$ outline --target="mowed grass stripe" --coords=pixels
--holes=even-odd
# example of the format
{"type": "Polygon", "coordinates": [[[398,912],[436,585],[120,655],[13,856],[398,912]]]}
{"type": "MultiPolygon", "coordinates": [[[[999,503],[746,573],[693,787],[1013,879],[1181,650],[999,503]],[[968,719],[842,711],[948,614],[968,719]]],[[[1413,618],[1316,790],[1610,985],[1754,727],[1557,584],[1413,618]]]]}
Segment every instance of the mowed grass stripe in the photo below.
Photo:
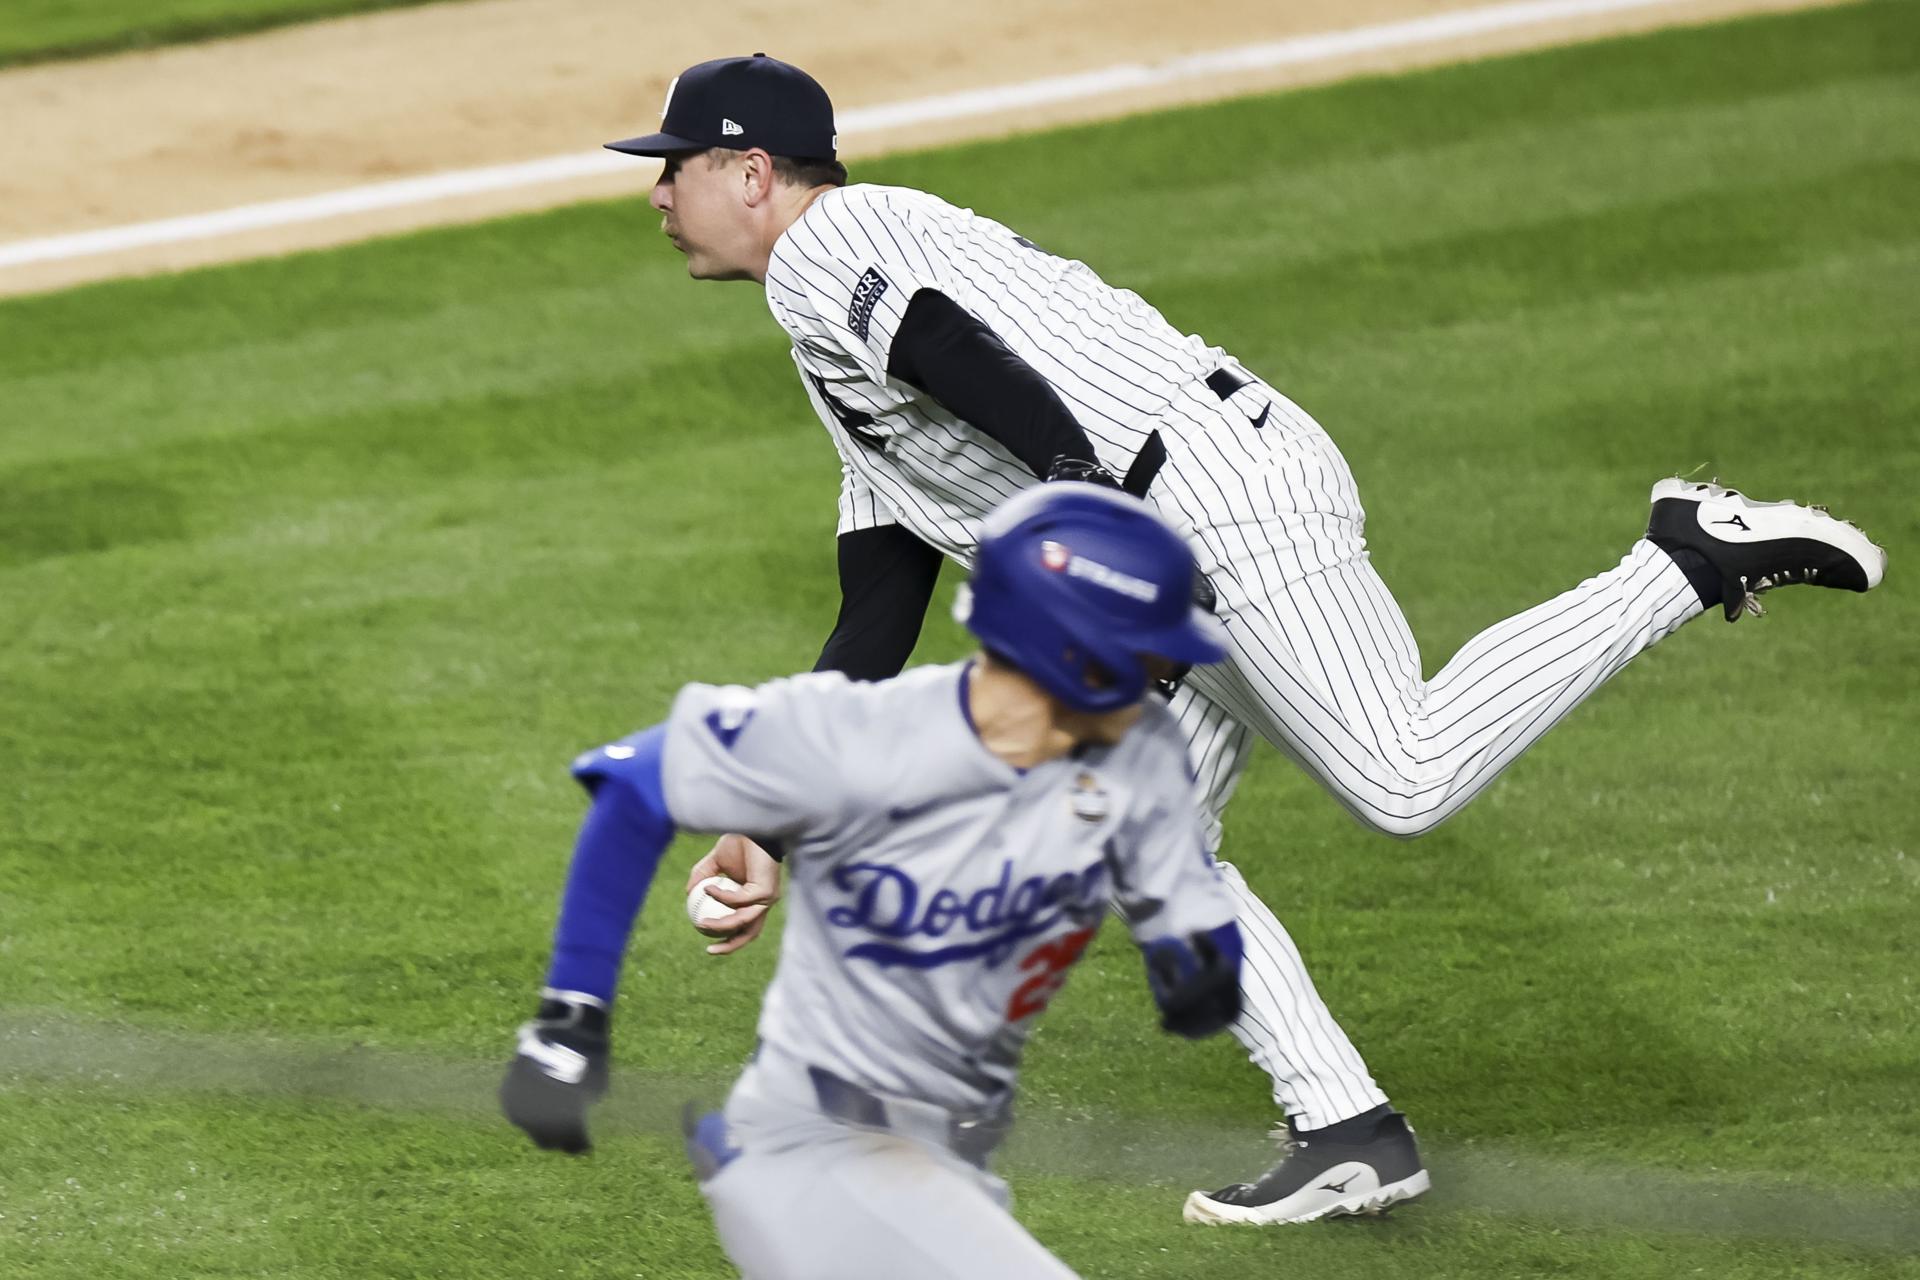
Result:
{"type": "MultiPolygon", "coordinates": [[[[1034,1040],[1027,1090],[1046,1167],[1017,1177],[1024,1219],[1087,1275],[1218,1275],[1282,1265],[1324,1275],[1897,1275],[1907,1266],[1858,1235],[1705,1240],[1640,1217],[1587,1226],[1561,1201],[1517,1218],[1475,1153],[1568,1175],[1566,1201],[1607,1198],[1575,1173],[1644,1181],[1685,1209],[1695,1178],[1898,1204],[1913,1193],[1911,1079],[1920,1015],[1908,926],[1920,904],[1920,736],[1906,717],[1917,612],[1898,568],[1919,537],[1913,331],[1915,8],[1884,3],[1638,40],[887,161],[862,175],[944,190],[1133,286],[1270,377],[1330,426],[1368,493],[1373,553],[1434,662],[1484,625],[1613,562],[1640,528],[1650,481],[1702,463],[1762,495],[1829,499],[1894,548],[1894,577],[1874,598],[1788,594],[1764,622],[1701,622],[1636,663],[1451,825],[1410,846],[1368,837],[1274,752],[1260,751],[1230,817],[1227,852],[1274,903],[1379,1076],[1452,1170],[1430,1208],[1373,1231],[1195,1235],[1173,1222],[1179,1188],[1063,1175],[1074,1116],[1113,1117],[1202,1183],[1252,1174],[1270,1109],[1235,1046],[1159,1036],[1131,948],[1104,938],[1034,1040]]],[[[656,718],[684,679],[758,679],[808,665],[833,616],[833,463],[755,290],[690,285],[639,207],[600,205],[282,261],[0,303],[0,795],[0,1008],[60,1007],[145,1033],[344,1044],[484,1074],[537,978],[580,798],[564,772],[574,752],[656,718]]],[[[0,1091],[11,1143],[0,1198],[40,1216],[0,1220],[0,1273],[96,1275],[105,1244],[136,1274],[422,1275],[511,1268],[592,1273],[611,1256],[648,1275],[724,1276],[671,1139],[642,1124],[588,1166],[543,1160],[472,1117],[317,1099],[96,1091],[61,1073],[0,1091]],[[182,1163],[197,1160],[221,1188],[173,1202],[182,1163]]],[[[642,921],[622,1015],[621,1068],[635,1084],[724,1079],[747,1051],[771,948],[712,965],[664,892],[642,921]]],[[[941,594],[921,654],[962,652],[941,594]]],[[[685,840],[661,874],[673,885],[701,846],[685,840]]]]}
{"type": "MultiPolygon", "coordinates": [[[[343,1104],[501,1124],[494,1095],[502,1066],[351,1047],[157,1031],[18,1012],[0,1014],[0,1083],[75,1091],[97,1101],[216,1094],[230,1101],[255,1096],[277,1105],[295,1100],[324,1108],[343,1104]]],[[[1581,1225],[1857,1247],[1877,1251],[1920,1251],[1920,1193],[1903,1195],[1833,1186],[1785,1184],[1579,1165],[1497,1148],[1449,1149],[1429,1141],[1425,1152],[1444,1188],[1440,1202],[1452,1209],[1581,1225]]],[[[1206,1180],[1228,1160],[1252,1164],[1272,1157],[1272,1147],[1246,1129],[1174,1125],[1153,1116],[1071,1113],[1029,1107],[999,1164],[1010,1173],[1175,1187],[1206,1180]]],[[[681,1134],[683,1105],[716,1106],[731,1083],[727,1077],[623,1071],[618,1093],[595,1112],[597,1139],[604,1144],[640,1135],[671,1139],[681,1134]]]]}
{"type": "MultiPolygon", "coordinates": [[[[554,1276],[639,1276],[649,1280],[706,1280],[735,1274],[717,1257],[705,1210],[674,1137],[616,1135],[587,1159],[567,1160],[528,1148],[502,1160],[496,1133],[461,1117],[242,1095],[210,1099],[192,1114],[157,1098],[91,1096],[103,1105],[72,1116],[56,1143],[20,1143],[0,1179],[9,1206],[0,1237],[0,1260],[22,1262],[34,1280],[87,1280],[100,1276],[234,1277],[259,1275],[432,1277],[495,1274],[504,1266],[554,1276]],[[134,1167],[111,1156],[131,1141],[147,1158],[134,1167]]],[[[1465,1205],[1297,1232],[1206,1231],[1176,1226],[1179,1185],[1142,1187],[1109,1178],[1030,1175],[1019,1180],[1018,1212],[1082,1276],[1188,1280],[1300,1267],[1334,1280],[1707,1274],[1734,1278],[1821,1275],[1901,1275],[1904,1263],[1875,1248],[1832,1242],[1788,1244],[1661,1229],[1628,1234],[1571,1224],[1551,1216],[1507,1217],[1465,1205]]],[[[0,1123],[15,1128],[26,1113],[17,1096],[0,1093],[0,1123]]]]}

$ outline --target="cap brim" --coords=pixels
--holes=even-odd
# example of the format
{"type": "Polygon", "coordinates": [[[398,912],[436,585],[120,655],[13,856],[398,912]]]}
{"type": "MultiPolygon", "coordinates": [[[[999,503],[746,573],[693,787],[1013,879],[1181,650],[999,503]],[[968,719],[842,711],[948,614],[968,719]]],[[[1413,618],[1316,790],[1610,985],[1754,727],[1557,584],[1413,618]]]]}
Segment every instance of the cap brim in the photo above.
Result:
{"type": "Polygon", "coordinates": [[[603,144],[604,148],[632,155],[659,157],[675,154],[708,150],[710,145],[665,133],[655,133],[638,137],[603,144]]]}

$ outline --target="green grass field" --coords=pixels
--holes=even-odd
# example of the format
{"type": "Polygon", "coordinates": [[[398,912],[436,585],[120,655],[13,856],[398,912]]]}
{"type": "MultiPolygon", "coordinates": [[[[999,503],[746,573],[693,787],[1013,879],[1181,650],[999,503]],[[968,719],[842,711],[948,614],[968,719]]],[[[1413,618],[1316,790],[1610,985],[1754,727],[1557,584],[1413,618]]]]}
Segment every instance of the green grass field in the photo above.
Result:
{"type": "Polygon", "coordinates": [[[7,0],[5,22],[0,24],[0,66],[101,54],[235,35],[322,18],[425,3],[429,0],[148,0],[141,5],[122,0],[7,0]]]}
{"type": "MultiPolygon", "coordinates": [[[[1368,835],[1271,752],[1260,753],[1229,818],[1227,850],[1290,925],[1331,1004],[1427,1144],[1436,1191],[1390,1220],[1255,1234],[1181,1227],[1183,1192],[1253,1173],[1271,1115],[1261,1079],[1227,1039],[1194,1046],[1158,1035],[1130,948],[1106,937],[1037,1034],[1010,1173],[1022,1219],[1078,1271],[1097,1277],[1920,1277],[1920,730],[1915,729],[1920,387],[1920,5],[1877,3],[1568,50],[873,163],[858,178],[928,186],[1089,263],[1266,374],[1330,426],[1368,494],[1374,550],[1435,666],[1471,633],[1614,562],[1643,525],[1650,482],[1697,466],[1762,495],[1829,501],[1891,548],[1892,578],[1874,597],[1787,591],[1766,620],[1701,620],[1632,666],[1454,822],[1414,844],[1368,835]]],[[[808,666],[832,620],[835,465],[756,289],[689,284],[649,211],[630,201],[387,241],[353,249],[0,303],[0,1276],[19,1277],[729,1276],[666,1118],[688,1093],[717,1091],[746,1051],[771,947],[722,963],[702,955],[672,892],[700,845],[677,845],[638,935],[619,1024],[617,1087],[591,1161],[544,1157],[492,1115],[489,1089],[537,983],[580,800],[565,772],[574,752],[657,719],[684,680],[754,680],[808,666]]],[[[922,656],[954,657],[963,641],[937,604],[922,656]]]]}

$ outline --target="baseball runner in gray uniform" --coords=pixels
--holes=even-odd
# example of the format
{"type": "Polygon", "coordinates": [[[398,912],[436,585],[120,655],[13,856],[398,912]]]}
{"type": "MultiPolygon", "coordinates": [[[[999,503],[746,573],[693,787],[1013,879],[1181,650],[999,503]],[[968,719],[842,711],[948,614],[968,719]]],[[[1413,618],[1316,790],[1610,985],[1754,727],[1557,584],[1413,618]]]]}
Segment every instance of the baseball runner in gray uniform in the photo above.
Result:
{"type": "Polygon", "coordinates": [[[1006,1185],[986,1170],[988,1156],[1008,1128],[1020,1052],[1032,1027],[1114,904],[1140,947],[1165,1027],[1191,1037],[1222,1031],[1238,1015],[1241,947],[1233,897],[1203,846],[1181,732],[1150,686],[1150,673],[1225,656],[1221,623],[1191,603],[1197,570],[1183,539],[1135,501],[1090,485],[1059,485],[1017,496],[987,521],[979,543],[965,619],[984,647],[975,658],[869,685],[818,673],[747,689],[688,685],[665,723],[584,755],[573,771],[594,795],[568,878],[546,988],[501,1087],[506,1114],[544,1147],[586,1150],[585,1106],[607,1086],[609,1022],[622,951],[659,859],[676,828],[741,832],[786,854],[793,902],[753,1056],[721,1113],[688,1120],[689,1148],[726,1250],[750,1280],[1048,1279],[1073,1275],[1009,1216],[1006,1185]]]}
{"type": "MultiPolygon", "coordinates": [[[[1613,567],[1472,639],[1429,680],[1400,607],[1370,564],[1357,485],[1333,440],[1307,413],[1218,348],[1173,328],[1146,301],[992,221],[918,190],[845,184],[827,93],[801,70],[759,54],[690,67],[670,91],[660,132],[608,145],[665,161],[650,200],[694,278],[758,282],[843,467],[837,532],[843,606],[818,666],[869,680],[897,673],[914,646],[942,558],[970,564],[984,515],[1006,497],[1063,475],[1108,484],[1143,498],[1189,542],[1228,634],[1229,659],[1182,682],[1170,698],[1198,780],[1207,846],[1219,848],[1221,816],[1257,735],[1282,750],[1370,828],[1405,838],[1426,832],[1457,811],[1570,710],[1646,647],[1717,604],[1730,620],[1759,611],[1760,592],[1801,582],[1865,592],[1881,581],[1886,555],[1855,528],[1814,507],[1754,501],[1717,485],[1665,479],[1653,487],[1649,528],[1613,567]]],[[[1271,1080],[1296,1146],[1260,1178],[1188,1197],[1188,1220],[1259,1224],[1375,1210],[1427,1188],[1410,1132],[1318,995],[1285,928],[1224,861],[1247,949],[1245,1013],[1233,1031],[1271,1080]],[[1318,1175],[1349,1161],[1373,1170],[1353,1182],[1318,1175]]]]}

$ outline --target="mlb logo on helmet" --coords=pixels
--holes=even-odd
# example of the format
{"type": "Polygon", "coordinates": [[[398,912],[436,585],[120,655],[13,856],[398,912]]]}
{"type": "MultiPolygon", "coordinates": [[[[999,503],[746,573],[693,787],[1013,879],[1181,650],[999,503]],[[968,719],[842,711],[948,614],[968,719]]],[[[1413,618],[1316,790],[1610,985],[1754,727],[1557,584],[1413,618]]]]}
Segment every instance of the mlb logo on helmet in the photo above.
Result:
{"type": "Polygon", "coordinates": [[[1072,559],[1072,551],[1063,544],[1053,540],[1043,540],[1040,545],[1041,562],[1048,569],[1056,572],[1065,571],[1072,559]]]}

